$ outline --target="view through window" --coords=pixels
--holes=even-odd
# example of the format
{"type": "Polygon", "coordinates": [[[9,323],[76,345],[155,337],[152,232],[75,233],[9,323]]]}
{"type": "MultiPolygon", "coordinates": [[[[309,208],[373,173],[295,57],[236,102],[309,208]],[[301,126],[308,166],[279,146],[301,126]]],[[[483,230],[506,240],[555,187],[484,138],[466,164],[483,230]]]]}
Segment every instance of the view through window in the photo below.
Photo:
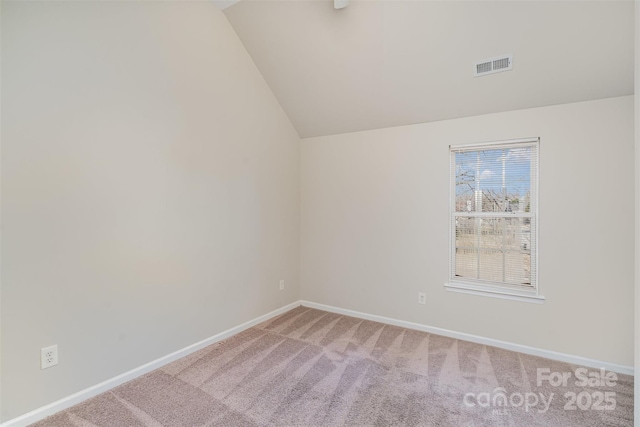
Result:
{"type": "Polygon", "coordinates": [[[451,233],[451,282],[459,281],[482,286],[498,287],[518,292],[533,293],[537,292],[536,257],[538,138],[533,139],[478,145],[451,147],[451,233]]]}

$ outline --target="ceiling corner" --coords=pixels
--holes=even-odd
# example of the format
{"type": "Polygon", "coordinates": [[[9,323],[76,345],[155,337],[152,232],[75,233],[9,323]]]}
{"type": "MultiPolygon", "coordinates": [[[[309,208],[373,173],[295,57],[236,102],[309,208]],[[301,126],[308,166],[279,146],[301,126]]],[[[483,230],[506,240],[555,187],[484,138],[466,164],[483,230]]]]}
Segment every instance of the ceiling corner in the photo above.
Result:
{"type": "Polygon", "coordinates": [[[216,7],[220,10],[223,10],[239,2],[241,0],[211,0],[216,7]]]}

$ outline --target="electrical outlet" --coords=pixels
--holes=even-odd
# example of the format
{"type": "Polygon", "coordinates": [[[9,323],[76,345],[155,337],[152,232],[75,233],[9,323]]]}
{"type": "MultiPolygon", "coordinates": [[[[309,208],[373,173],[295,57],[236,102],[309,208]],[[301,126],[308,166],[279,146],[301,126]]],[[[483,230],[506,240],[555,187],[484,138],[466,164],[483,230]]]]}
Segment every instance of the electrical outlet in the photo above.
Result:
{"type": "Polygon", "coordinates": [[[285,286],[285,284],[284,280],[280,280],[279,285],[279,289],[280,291],[284,290],[285,286]]]}
{"type": "Polygon", "coordinates": [[[426,294],[422,292],[419,292],[418,295],[418,303],[421,304],[426,304],[426,294]]]}
{"type": "Polygon", "coordinates": [[[58,364],[58,348],[56,344],[52,346],[46,347],[41,349],[41,369],[45,369],[54,366],[58,364]]]}

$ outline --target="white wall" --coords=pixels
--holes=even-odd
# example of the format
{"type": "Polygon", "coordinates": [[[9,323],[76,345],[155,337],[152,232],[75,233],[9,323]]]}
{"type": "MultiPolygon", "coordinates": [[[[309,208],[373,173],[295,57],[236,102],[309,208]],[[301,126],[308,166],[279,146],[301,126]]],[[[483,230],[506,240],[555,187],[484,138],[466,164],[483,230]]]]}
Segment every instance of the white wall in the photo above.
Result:
{"type": "Polygon", "coordinates": [[[624,97],[466,118],[432,123],[315,138],[303,139],[301,157],[301,297],[305,300],[540,348],[625,365],[633,365],[634,185],[633,96],[624,97]],[[443,288],[448,276],[449,145],[540,136],[539,284],[546,301],[543,305],[448,292],[443,288]],[[427,305],[417,304],[417,293],[427,292],[427,305]]]}
{"type": "Polygon", "coordinates": [[[10,419],[290,303],[298,299],[299,189],[299,138],[222,13],[208,2],[19,2],[2,3],[2,310],[2,420],[10,419]],[[59,344],[60,365],[47,370],[39,370],[40,347],[59,344]],[[287,280],[285,292],[277,291],[280,278],[287,280]]]}

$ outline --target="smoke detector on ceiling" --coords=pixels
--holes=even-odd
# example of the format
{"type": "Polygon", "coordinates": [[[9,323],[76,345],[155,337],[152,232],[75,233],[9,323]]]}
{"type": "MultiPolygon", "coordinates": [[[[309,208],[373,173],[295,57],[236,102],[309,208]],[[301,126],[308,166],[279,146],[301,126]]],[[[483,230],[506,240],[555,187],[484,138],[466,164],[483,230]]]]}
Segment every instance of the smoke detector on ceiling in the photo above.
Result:
{"type": "Polygon", "coordinates": [[[482,76],[499,72],[508,71],[512,69],[512,54],[508,54],[480,61],[474,63],[474,77],[482,76]]]}
{"type": "Polygon", "coordinates": [[[342,9],[348,6],[349,2],[349,0],[334,0],[334,9],[339,10],[337,9],[342,9]]]}

